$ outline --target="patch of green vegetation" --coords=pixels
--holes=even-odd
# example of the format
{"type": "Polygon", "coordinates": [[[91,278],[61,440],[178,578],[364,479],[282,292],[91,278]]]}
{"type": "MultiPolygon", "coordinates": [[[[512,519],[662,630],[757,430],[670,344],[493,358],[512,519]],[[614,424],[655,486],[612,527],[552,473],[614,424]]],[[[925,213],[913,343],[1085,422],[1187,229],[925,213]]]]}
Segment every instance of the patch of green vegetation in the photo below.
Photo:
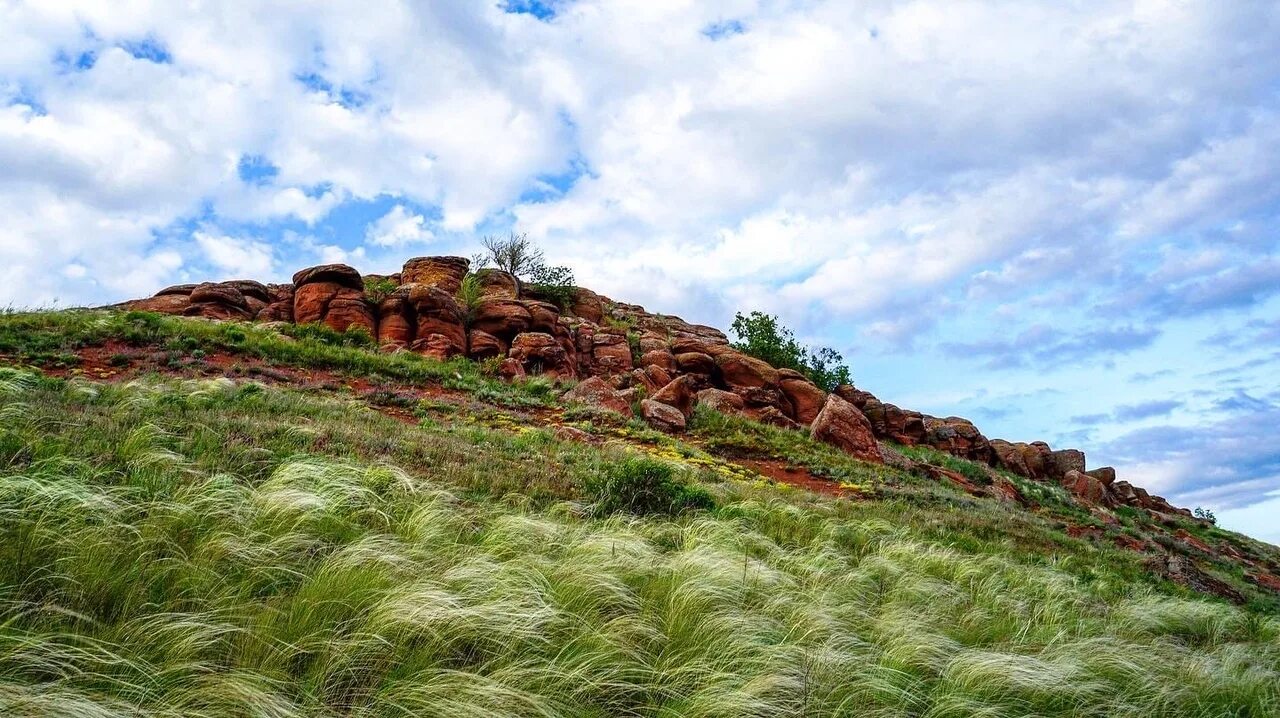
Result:
{"type": "Polygon", "coordinates": [[[121,312],[105,310],[77,310],[57,312],[17,312],[0,314],[0,356],[12,357],[16,362],[51,368],[73,366],[79,361],[75,351],[116,341],[134,347],[163,347],[172,352],[165,362],[174,369],[182,367],[184,355],[220,351],[290,367],[333,370],[364,378],[394,380],[408,384],[441,383],[450,388],[471,392],[484,400],[514,406],[546,406],[554,399],[546,387],[536,383],[506,383],[484,370],[484,366],[461,358],[442,362],[410,352],[380,353],[367,333],[358,329],[340,333],[319,324],[289,325],[277,329],[251,324],[216,322],[144,312],[121,312]]]}
{"type": "Polygon", "coordinates": [[[988,485],[992,483],[990,468],[982,464],[957,457],[930,447],[922,445],[908,446],[893,444],[893,447],[910,459],[938,466],[959,473],[972,483],[979,486],[988,485]]]}
{"type": "Polygon", "coordinates": [[[844,364],[842,354],[829,347],[812,348],[800,344],[790,329],[780,324],[777,317],[756,310],[747,315],[736,313],[731,328],[737,340],[733,346],[746,354],[763,360],[778,368],[785,368],[797,371],[809,378],[814,384],[829,392],[834,391],[838,386],[852,384],[849,368],[844,364]]]}
{"type": "Polygon", "coordinates": [[[990,501],[974,501],[962,511],[901,501],[838,501],[762,488],[715,484],[716,508],[670,515],[594,515],[590,484],[610,475],[642,487],[665,479],[629,450],[558,442],[546,430],[406,426],[356,403],[226,380],[110,385],[50,379],[11,370],[0,373],[0,708],[5,715],[204,716],[829,716],[857,715],[1214,716],[1276,715],[1280,707],[1280,622],[1274,614],[1183,596],[1144,582],[1132,556],[1069,540],[990,501]]]}
{"type": "Polygon", "coordinates": [[[636,515],[675,514],[690,510],[708,510],[714,507],[714,500],[706,490],[679,477],[674,466],[666,462],[642,456],[624,458],[600,474],[589,477],[584,488],[593,503],[592,507],[597,516],[622,512],[636,515]]]}
{"type": "Polygon", "coordinates": [[[390,278],[384,277],[365,277],[364,282],[365,298],[374,304],[378,304],[398,288],[396,282],[390,278]]]}

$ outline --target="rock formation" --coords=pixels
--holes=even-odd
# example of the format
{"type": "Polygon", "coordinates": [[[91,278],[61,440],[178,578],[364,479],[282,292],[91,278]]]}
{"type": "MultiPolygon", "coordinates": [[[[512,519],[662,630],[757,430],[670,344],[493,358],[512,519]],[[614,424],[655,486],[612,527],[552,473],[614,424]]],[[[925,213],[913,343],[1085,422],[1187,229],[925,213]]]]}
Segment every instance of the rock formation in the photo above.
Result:
{"type": "MultiPolygon", "coordinates": [[[[697,405],[786,428],[801,429],[861,460],[919,466],[882,442],[928,447],[1030,479],[1059,483],[1083,504],[1104,507],[1130,506],[1165,514],[1191,514],[1118,478],[1110,466],[1088,470],[1083,452],[1073,449],[1054,450],[1043,442],[1013,442],[988,438],[971,422],[961,417],[935,417],[895,406],[852,386],[841,386],[829,394],[799,372],[777,368],[735,349],[720,330],[615,301],[579,287],[563,308],[507,272],[485,268],[474,275],[479,294],[463,307],[458,297],[471,265],[462,257],[421,257],[408,260],[397,274],[364,276],[345,264],[319,265],[295,273],[290,284],[275,285],[243,280],[168,286],[152,297],[124,303],[125,308],[221,320],[321,323],[338,332],[365,332],[384,351],[410,351],[441,360],[459,356],[498,362],[498,374],[511,380],[536,375],[578,382],[563,398],[631,417],[636,406],[641,418],[662,431],[683,432],[697,405]]],[[[1016,497],[1016,487],[992,471],[1005,494],[1016,497]]]]}

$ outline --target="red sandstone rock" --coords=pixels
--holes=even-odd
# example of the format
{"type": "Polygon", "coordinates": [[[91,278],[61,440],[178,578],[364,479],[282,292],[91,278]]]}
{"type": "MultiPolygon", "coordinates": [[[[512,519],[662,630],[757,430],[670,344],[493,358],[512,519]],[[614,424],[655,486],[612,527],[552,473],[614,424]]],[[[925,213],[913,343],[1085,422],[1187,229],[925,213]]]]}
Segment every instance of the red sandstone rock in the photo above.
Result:
{"type": "Polygon", "coordinates": [[[1108,501],[1108,495],[1105,487],[1095,478],[1074,469],[1067,472],[1059,482],[1072,494],[1086,504],[1095,505],[1105,505],[1108,501]]]}
{"type": "Polygon", "coordinates": [[[883,459],[868,420],[857,408],[837,395],[833,394],[828,396],[823,408],[814,421],[811,428],[813,438],[832,445],[861,460],[882,463],[883,459]]]}
{"type": "Polygon", "coordinates": [[[514,300],[520,298],[520,280],[508,272],[492,268],[485,268],[475,271],[475,280],[485,298],[498,299],[509,299],[514,300]]]}
{"type": "Polygon", "coordinates": [[[640,402],[640,412],[643,419],[656,429],[668,433],[676,433],[684,431],[687,425],[686,416],[673,406],[652,399],[645,399],[640,402]]]}
{"type": "Polygon", "coordinates": [[[350,266],[343,264],[328,264],[302,269],[294,274],[292,280],[295,287],[300,288],[311,283],[332,283],[363,292],[364,287],[362,278],[359,272],[350,266]]]}
{"type": "Polygon", "coordinates": [[[598,377],[591,377],[579,383],[565,394],[563,398],[567,400],[582,403],[628,416],[632,414],[630,403],[617,391],[611,387],[602,379],[598,377]]]}
{"type": "Polygon", "coordinates": [[[656,392],[651,398],[655,401],[674,407],[678,410],[687,418],[692,415],[695,402],[694,381],[691,377],[681,376],[671,381],[656,392]]]}
{"type": "Polygon", "coordinates": [[[404,263],[400,276],[402,284],[418,284],[437,287],[450,296],[455,296],[459,290],[470,265],[469,260],[461,257],[421,257],[410,259],[404,263]]]}
{"type": "Polygon", "coordinates": [[[472,329],[468,334],[468,356],[473,359],[480,360],[505,356],[508,350],[507,345],[498,338],[486,332],[472,329]]]}
{"type": "Polygon", "coordinates": [[[696,397],[697,403],[705,405],[718,412],[732,415],[741,413],[745,407],[745,403],[741,397],[731,392],[714,388],[708,388],[697,392],[696,397]]]}
{"type": "Polygon", "coordinates": [[[720,379],[730,388],[740,388],[760,387],[771,388],[777,386],[779,379],[778,371],[764,361],[736,352],[726,352],[714,357],[720,379]]]}
{"type": "Polygon", "coordinates": [[[552,335],[540,332],[526,332],[516,336],[511,344],[510,358],[520,361],[528,374],[543,374],[551,378],[576,378],[576,371],[564,349],[552,335]]]}
{"type": "Polygon", "coordinates": [[[508,299],[485,299],[476,306],[472,317],[471,328],[491,334],[505,341],[511,341],[517,335],[528,331],[531,323],[530,312],[519,301],[508,299]]]}
{"type": "Polygon", "coordinates": [[[806,426],[810,425],[820,412],[825,404],[826,393],[805,378],[788,376],[780,381],[781,390],[792,408],[791,418],[800,424],[806,426]]]}

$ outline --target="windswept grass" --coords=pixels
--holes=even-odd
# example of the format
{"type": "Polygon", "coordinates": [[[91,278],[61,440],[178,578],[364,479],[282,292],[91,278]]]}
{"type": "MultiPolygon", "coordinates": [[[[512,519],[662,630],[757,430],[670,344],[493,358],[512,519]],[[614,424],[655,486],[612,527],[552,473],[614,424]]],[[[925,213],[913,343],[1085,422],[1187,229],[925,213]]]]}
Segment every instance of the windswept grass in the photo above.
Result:
{"type": "Polygon", "coordinates": [[[111,387],[8,371],[0,375],[0,714],[16,716],[959,716],[1267,716],[1280,714],[1280,623],[1274,615],[1164,593],[1115,575],[1092,581],[1053,561],[1027,562],[1017,551],[979,551],[931,538],[955,531],[918,507],[783,498],[779,493],[714,486],[720,507],[673,517],[593,516],[582,483],[630,456],[620,449],[561,444],[540,430],[508,434],[481,428],[405,427],[354,405],[223,380],[111,387]]]}

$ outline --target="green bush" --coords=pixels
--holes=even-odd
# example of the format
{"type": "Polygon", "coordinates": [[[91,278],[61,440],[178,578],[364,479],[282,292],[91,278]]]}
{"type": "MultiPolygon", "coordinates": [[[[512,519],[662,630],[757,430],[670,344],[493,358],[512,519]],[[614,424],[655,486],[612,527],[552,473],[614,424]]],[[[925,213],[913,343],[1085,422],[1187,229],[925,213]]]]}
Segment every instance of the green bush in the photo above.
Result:
{"type": "Polygon", "coordinates": [[[627,458],[612,465],[603,472],[588,479],[583,489],[592,500],[595,513],[602,515],[624,512],[639,515],[662,514],[677,514],[686,510],[714,508],[714,501],[708,492],[702,488],[688,483],[677,476],[674,466],[648,457],[635,456],[627,458]]]}
{"type": "Polygon", "coordinates": [[[376,348],[376,341],[365,329],[354,326],[349,327],[343,332],[339,332],[325,325],[316,323],[308,323],[288,326],[281,329],[281,332],[296,339],[313,341],[330,346],[362,348],[376,348]]]}
{"type": "Polygon", "coordinates": [[[398,285],[392,279],[384,277],[366,277],[364,280],[365,297],[371,302],[375,304],[379,303],[397,289],[398,285]]]}
{"type": "Polygon", "coordinates": [[[777,317],[754,310],[747,316],[737,312],[731,328],[738,340],[733,347],[747,354],[765,361],[778,368],[792,369],[803,374],[817,385],[827,391],[832,391],[841,384],[852,384],[849,368],[844,364],[842,355],[830,347],[813,348],[804,346],[797,341],[792,331],[779,323],[777,317]]]}
{"type": "Polygon", "coordinates": [[[463,312],[463,325],[469,329],[474,319],[476,311],[480,303],[484,298],[484,289],[475,273],[469,273],[464,276],[456,296],[457,301],[463,312]]]}

